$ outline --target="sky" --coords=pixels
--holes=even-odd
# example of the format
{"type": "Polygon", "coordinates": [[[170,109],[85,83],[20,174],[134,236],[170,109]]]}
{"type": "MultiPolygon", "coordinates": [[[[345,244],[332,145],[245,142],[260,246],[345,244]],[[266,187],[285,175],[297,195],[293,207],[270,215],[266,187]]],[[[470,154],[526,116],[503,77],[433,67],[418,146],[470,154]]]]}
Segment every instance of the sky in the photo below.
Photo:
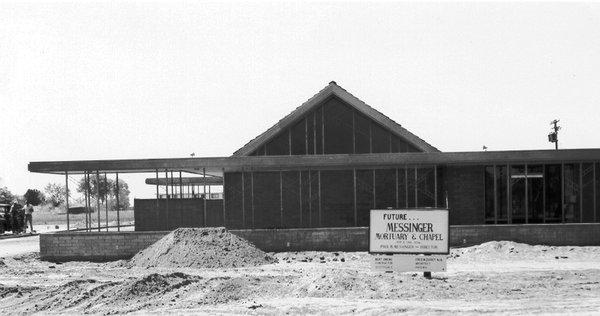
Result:
{"type": "MultiPolygon", "coordinates": [[[[489,150],[534,149],[553,149],[547,139],[552,119],[560,119],[559,148],[600,148],[600,2],[538,3],[476,2],[244,2],[38,1],[34,2],[0,2],[0,162],[0,185],[20,195],[30,188],[42,189],[49,182],[64,183],[64,176],[28,173],[28,162],[99,159],[178,158],[195,153],[197,157],[228,156],[333,81],[442,151],[480,151],[485,144],[489,150]]],[[[121,175],[129,184],[133,198],[152,197],[155,190],[142,182],[147,175],[121,175]]]]}

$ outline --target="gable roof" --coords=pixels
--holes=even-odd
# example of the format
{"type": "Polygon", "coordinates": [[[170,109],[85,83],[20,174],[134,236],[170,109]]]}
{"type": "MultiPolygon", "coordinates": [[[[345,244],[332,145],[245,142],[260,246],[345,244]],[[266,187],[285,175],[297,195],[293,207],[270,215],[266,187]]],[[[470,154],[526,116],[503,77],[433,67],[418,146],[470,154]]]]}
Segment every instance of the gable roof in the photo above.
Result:
{"type": "Polygon", "coordinates": [[[423,152],[440,152],[439,150],[412,133],[391,119],[348,92],[333,81],[331,81],[328,85],[311,98],[282,119],[266,131],[261,134],[233,153],[233,156],[248,156],[279,133],[289,127],[320,104],[331,96],[335,96],[342,100],[360,112],[402,138],[423,152]]]}

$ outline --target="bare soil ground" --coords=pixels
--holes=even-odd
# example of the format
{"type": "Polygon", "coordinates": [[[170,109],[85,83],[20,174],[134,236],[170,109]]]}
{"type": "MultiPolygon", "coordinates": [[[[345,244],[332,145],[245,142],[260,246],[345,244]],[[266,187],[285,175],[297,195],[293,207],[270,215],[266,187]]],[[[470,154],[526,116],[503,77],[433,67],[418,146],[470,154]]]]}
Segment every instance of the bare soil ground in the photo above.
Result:
{"type": "Polygon", "coordinates": [[[282,253],[273,254],[279,262],[256,267],[199,269],[187,268],[145,268],[133,266],[124,261],[106,263],[72,262],[61,264],[40,261],[36,253],[4,258],[0,262],[0,314],[18,313],[69,314],[173,313],[188,314],[339,314],[359,313],[364,314],[474,314],[596,314],[600,313],[600,247],[558,247],[532,246],[508,242],[492,242],[473,247],[454,249],[448,257],[448,273],[434,273],[434,279],[428,280],[416,273],[388,273],[371,270],[370,255],[363,252],[346,253],[316,252],[282,253]]]}

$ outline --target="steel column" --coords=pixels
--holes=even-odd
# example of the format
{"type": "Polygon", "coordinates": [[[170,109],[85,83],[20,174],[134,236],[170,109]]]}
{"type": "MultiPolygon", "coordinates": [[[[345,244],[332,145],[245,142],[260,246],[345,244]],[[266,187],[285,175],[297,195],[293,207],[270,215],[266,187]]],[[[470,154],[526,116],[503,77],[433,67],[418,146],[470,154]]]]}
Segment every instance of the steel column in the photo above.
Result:
{"type": "Polygon", "coordinates": [[[169,203],[170,199],[169,190],[169,184],[168,186],[169,180],[169,174],[167,169],[165,169],[165,180],[166,200],[166,218],[167,218],[166,222],[166,226],[169,231],[170,227],[170,216],[169,212],[170,210],[169,203]]]}
{"type": "Polygon", "coordinates": [[[116,180],[115,182],[116,190],[115,194],[116,198],[116,202],[117,220],[117,230],[120,231],[120,214],[119,187],[119,181],[118,172],[114,175],[116,175],[116,180]]]}
{"type": "Polygon", "coordinates": [[[109,188],[108,185],[107,176],[105,172],[104,174],[105,182],[107,185],[107,191],[105,195],[105,205],[106,221],[105,219],[106,225],[106,230],[108,231],[109,222],[108,219],[108,192],[109,188]]]}
{"type": "Polygon", "coordinates": [[[182,173],[183,172],[179,171],[179,193],[180,195],[179,196],[181,200],[183,197],[183,190],[182,177],[182,173]]]}
{"type": "Polygon", "coordinates": [[[225,185],[226,187],[225,178],[225,172],[224,168],[222,168],[223,180],[223,190],[222,188],[223,194],[223,224],[226,228],[227,226],[225,225],[226,221],[226,207],[225,190],[225,185]]]}
{"type": "Polygon", "coordinates": [[[101,223],[100,210],[100,181],[99,172],[97,169],[96,174],[97,185],[96,188],[96,203],[97,207],[98,223],[98,232],[100,232],[101,226],[100,221],[101,223]]]}
{"type": "Polygon", "coordinates": [[[66,191],[65,189],[66,208],[67,226],[67,231],[71,230],[70,229],[69,207],[69,196],[68,177],[68,171],[65,171],[65,183],[66,191]]]}
{"type": "MultiPolygon", "coordinates": [[[[206,172],[204,167],[203,170],[203,191],[204,195],[203,199],[204,217],[204,226],[207,227],[208,227],[207,218],[207,210],[206,191],[206,172]]],[[[224,174],[223,177],[224,179],[224,174]]]]}

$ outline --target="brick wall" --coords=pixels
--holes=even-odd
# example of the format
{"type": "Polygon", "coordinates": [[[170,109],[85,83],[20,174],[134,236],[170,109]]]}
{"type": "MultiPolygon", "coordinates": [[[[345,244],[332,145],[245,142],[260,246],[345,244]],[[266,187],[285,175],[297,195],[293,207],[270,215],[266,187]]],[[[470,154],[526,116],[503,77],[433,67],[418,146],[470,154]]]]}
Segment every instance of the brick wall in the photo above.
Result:
{"type": "Polygon", "coordinates": [[[446,171],[445,187],[448,193],[448,201],[450,212],[450,225],[479,225],[485,223],[484,204],[484,166],[447,166],[446,171]]]}
{"type": "Polygon", "coordinates": [[[40,256],[42,260],[55,261],[110,261],[130,258],[136,253],[154,243],[168,233],[163,231],[155,231],[153,232],[80,232],[44,234],[40,234],[40,256]]]}
{"type": "MultiPolygon", "coordinates": [[[[55,261],[106,261],[131,258],[134,254],[150,245],[168,233],[164,230],[154,232],[119,232],[42,234],[40,238],[40,255],[42,260],[55,261]]],[[[454,247],[469,246],[495,240],[511,240],[517,242],[558,246],[600,246],[600,224],[542,224],[520,225],[471,225],[450,226],[450,245],[454,247]]],[[[353,228],[282,229],[230,230],[235,234],[248,240],[264,251],[271,252],[294,251],[368,251],[368,227],[353,228]]]]}

